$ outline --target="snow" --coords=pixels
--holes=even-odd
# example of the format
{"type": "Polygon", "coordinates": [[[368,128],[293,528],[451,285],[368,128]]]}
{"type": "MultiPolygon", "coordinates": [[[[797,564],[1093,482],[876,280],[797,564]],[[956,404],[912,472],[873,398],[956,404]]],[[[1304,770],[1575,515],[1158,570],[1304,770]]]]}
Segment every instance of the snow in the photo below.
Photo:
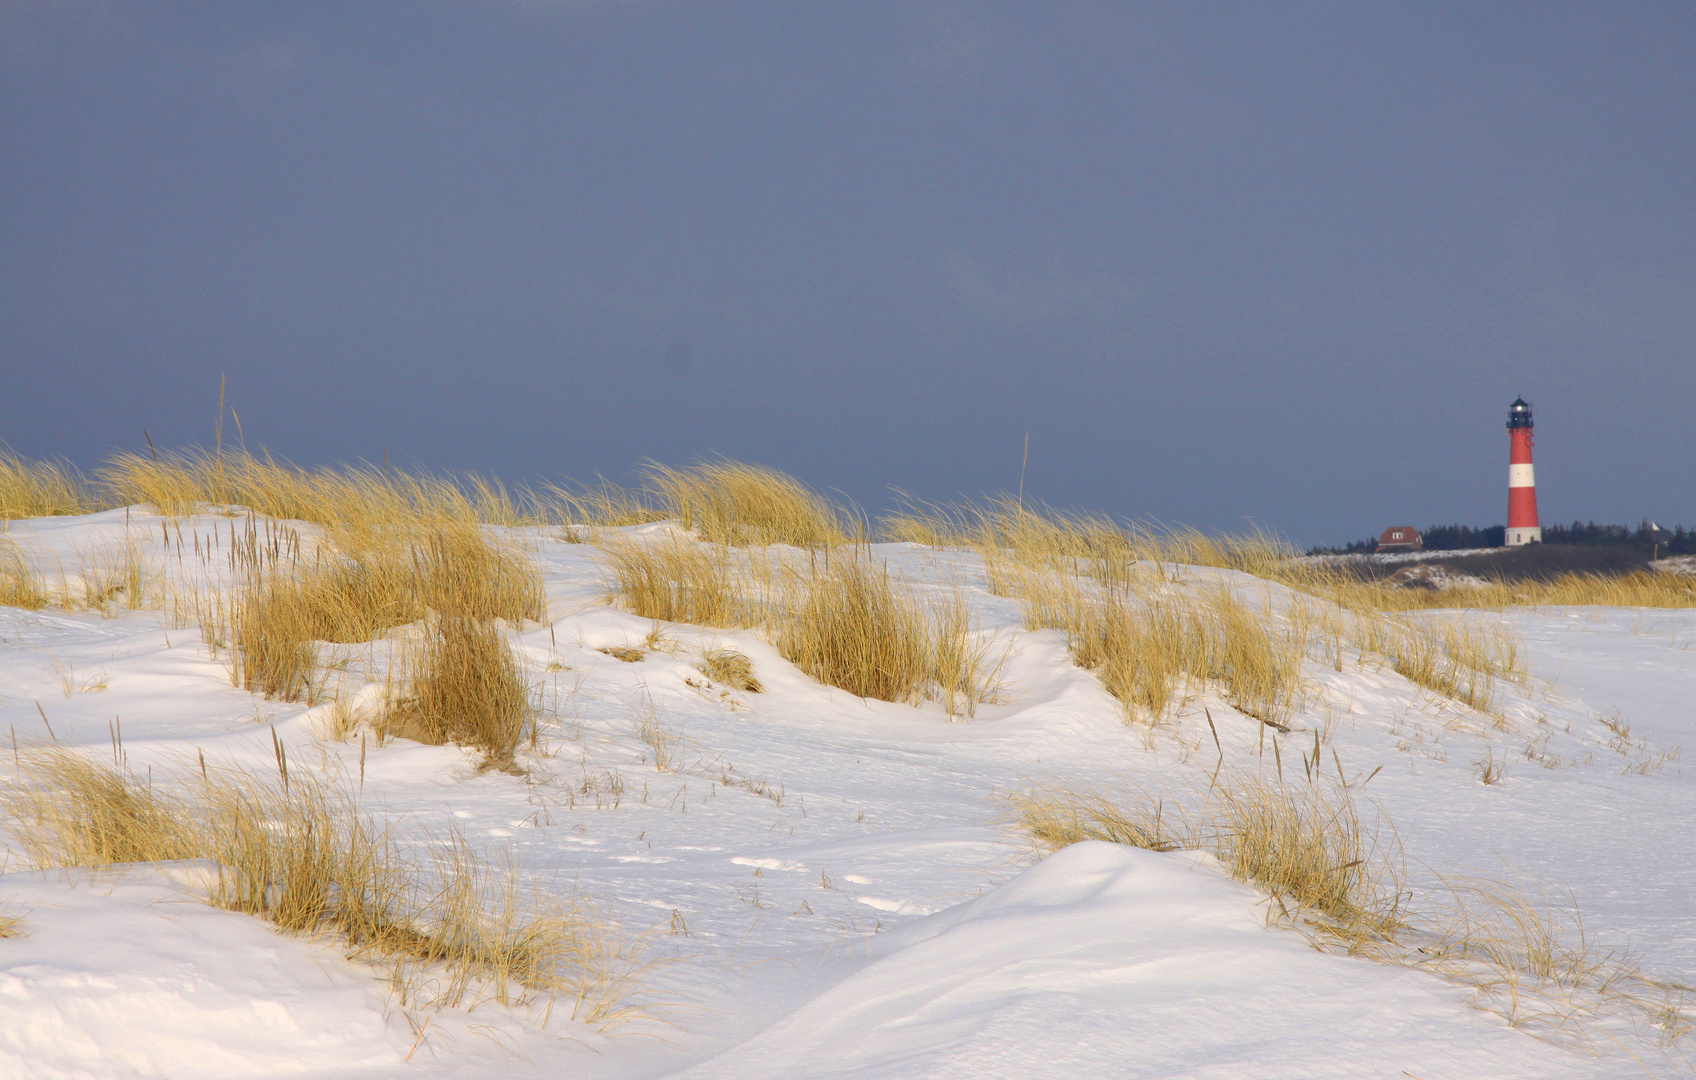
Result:
{"type": "Polygon", "coordinates": [[[383,990],[326,947],[275,933],[255,919],[210,908],[168,873],[135,871],[54,875],[11,874],[0,877],[0,894],[29,911],[30,935],[6,941],[0,985],[0,1076],[23,1077],[151,1076],[229,1078],[278,1075],[278,1063],[287,1061],[298,1075],[334,1075],[391,1065],[408,1050],[398,1031],[384,1021],[383,990]]]}
{"type": "Polygon", "coordinates": [[[1209,855],[1165,855],[1093,841],[1063,849],[1003,887],[897,930],[879,944],[877,960],[832,986],[756,1036],[683,1075],[692,1078],[959,1076],[1169,1077],[1174,1076],[1353,1077],[1367,1075],[1473,1075],[1547,1077],[1585,1074],[1567,1054],[1457,1008],[1443,985],[1415,974],[1314,952],[1297,935],[1267,931],[1255,891],[1222,879],[1209,855]]]}
{"type": "MultiPolygon", "coordinates": [[[[550,717],[522,776],[478,771],[473,753],[400,741],[366,747],[360,798],[411,844],[427,846],[447,823],[498,858],[508,853],[527,882],[593,896],[631,934],[647,934],[646,1019],[606,1031],[536,1006],[406,1010],[372,968],[345,959],[332,941],[299,938],[199,902],[206,868],[189,865],[30,873],[16,856],[0,879],[0,905],[24,917],[26,936],[0,940],[0,1074],[8,1077],[389,1076],[579,1075],[605,1078],[771,1076],[1636,1076],[1668,1068],[1656,1044],[1609,1020],[1584,1043],[1532,1025],[1517,1031],[1465,989],[1432,974],[1316,950],[1302,934],[1267,920],[1266,897],[1226,876],[1208,855],[1081,843],[1041,859],[1008,824],[1005,793],[1045,782],[1186,789],[1218,767],[1258,766],[1269,730],[1205,693],[1152,735],[1121,723],[1118,705],[1072,663],[1057,633],[1021,631],[1017,604],[989,594],[975,556],[884,544],[877,553],[918,590],[956,584],[967,592],[976,629],[1004,657],[1002,697],[962,723],[940,708],[866,701],[809,680],[755,633],[659,626],[604,605],[594,548],[515,529],[545,571],[550,621],[512,631],[550,717]],[[765,692],[731,692],[709,685],[694,666],[714,646],[748,654],[765,692]],[[659,729],[677,760],[663,772],[638,728],[659,729]],[[644,650],[636,664],[597,651],[615,645],[644,650]]],[[[1572,892],[1591,932],[1661,978],[1696,983],[1696,782],[1672,753],[1696,727],[1696,612],[1550,608],[1507,615],[1539,680],[1506,693],[1498,721],[1432,698],[1385,668],[1308,664],[1313,691],[1283,742],[1287,766],[1318,730],[1352,776],[1384,766],[1366,787],[1418,871],[1518,873],[1572,892]],[[1485,756],[1508,763],[1500,783],[1479,782],[1485,756]]],[[[357,782],[361,744],[329,740],[331,709],[261,700],[232,687],[225,662],[155,606],[102,612],[0,610],[0,721],[24,747],[55,739],[167,781],[199,759],[271,769],[274,731],[292,763],[357,782]]],[[[179,587],[215,588],[226,568],[192,552],[232,527],[219,513],[169,523],[136,507],[87,517],[13,522],[7,535],[51,581],[70,581],[97,554],[131,544],[179,587]]],[[[341,648],[343,693],[371,697],[387,659],[383,645],[341,648]]],[[[1257,596],[1261,584],[1223,571],[1188,570],[1194,580],[1222,579],[1257,596]]]]}

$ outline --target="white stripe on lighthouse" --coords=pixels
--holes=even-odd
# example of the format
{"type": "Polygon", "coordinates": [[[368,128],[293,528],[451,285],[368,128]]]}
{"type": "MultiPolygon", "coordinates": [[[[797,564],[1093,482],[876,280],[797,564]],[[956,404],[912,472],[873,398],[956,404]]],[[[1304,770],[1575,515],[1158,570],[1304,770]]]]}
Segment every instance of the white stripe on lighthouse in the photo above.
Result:
{"type": "Polygon", "coordinates": [[[1510,464],[1509,473],[1509,487],[1534,487],[1533,470],[1533,464],[1526,463],[1524,464],[1510,464]]]}

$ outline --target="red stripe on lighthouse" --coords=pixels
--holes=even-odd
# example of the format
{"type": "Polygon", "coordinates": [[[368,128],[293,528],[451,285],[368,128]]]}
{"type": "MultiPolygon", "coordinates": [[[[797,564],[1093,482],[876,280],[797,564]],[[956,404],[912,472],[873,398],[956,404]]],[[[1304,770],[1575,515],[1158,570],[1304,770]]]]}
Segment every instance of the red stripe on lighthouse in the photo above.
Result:
{"type": "Polygon", "coordinates": [[[1538,515],[1536,505],[1535,486],[1509,487],[1508,521],[1509,529],[1528,528],[1538,528],[1538,515]]]}
{"type": "Polygon", "coordinates": [[[1510,464],[1532,464],[1532,428],[1528,427],[1510,429],[1510,464]]]}

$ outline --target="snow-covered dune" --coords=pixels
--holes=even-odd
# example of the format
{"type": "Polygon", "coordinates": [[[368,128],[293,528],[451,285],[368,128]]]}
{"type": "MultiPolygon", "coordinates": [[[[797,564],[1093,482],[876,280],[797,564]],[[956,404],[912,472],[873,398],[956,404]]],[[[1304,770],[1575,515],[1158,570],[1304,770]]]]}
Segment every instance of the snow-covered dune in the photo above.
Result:
{"type": "MultiPolygon", "coordinates": [[[[1038,784],[1186,792],[1222,767],[1260,768],[1279,739],[1286,768],[1319,736],[1330,762],[1367,782],[1361,804],[1393,825],[1415,872],[1518,874],[1569,891],[1599,941],[1632,951],[1648,976],[1696,983],[1696,780],[1672,752],[1696,732],[1696,611],[1551,610],[1510,614],[1536,682],[1506,690],[1497,716],[1484,717],[1422,691],[1383,666],[1307,664],[1308,697],[1282,737],[1204,690],[1152,732],[1132,725],[1054,631],[1025,632],[1016,603],[990,593],[976,557],[887,544],[877,554],[914,589],[959,588],[1001,668],[1002,693],[963,723],[937,706],[871,702],[809,680],[756,633],[656,625],[605,605],[595,549],[517,530],[545,572],[549,621],[511,632],[548,718],[519,775],[484,770],[466,749],[330,739],[334,708],[263,700],[233,688],[225,658],[157,605],[78,612],[0,608],[0,722],[22,750],[57,740],[167,785],[205,760],[269,771],[281,742],[293,767],[340,778],[408,844],[427,850],[449,825],[534,885],[590,896],[632,936],[647,934],[642,1018],[606,1031],[570,1018],[569,1004],[408,1010],[370,967],[345,959],[333,941],[287,937],[255,919],[201,904],[207,869],[191,864],[32,873],[15,852],[0,879],[0,908],[22,916],[24,936],[0,940],[0,1074],[7,1077],[484,1076],[714,1077],[1345,1076],[1635,1076],[1689,1069],[1654,1029],[1607,1010],[1550,1023],[1429,973],[1320,950],[1267,913],[1268,899],[1199,852],[1159,853],[1090,841],[1042,858],[1010,824],[1006,793],[1038,784]],[[763,692],[730,691],[705,681],[696,665],[715,646],[750,656],[763,692]],[[673,754],[668,769],[655,768],[655,731],[673,754]],[[602,652],[617,645],[641,650],[635,663],[602,652]],[[1480,761],[1506,765],[1488,785],[1480,761]]],[[[191,554],[231,528],[219,515],[169,522],[136,508],[80,518],[14,522],[6,535],[44,576],[69,580],[99,552],[127,544],[177,588],[220,584],[220,562],[191,554]]],[[[349,698],[384,671],[382,645],[336,647],[341,692],[349,698]]],[[[1258,593],[1262,584],[1220,570],[1189,574],[1258,593]]],[[[0,777],[18,772],[7,742],[0,777]]]]}

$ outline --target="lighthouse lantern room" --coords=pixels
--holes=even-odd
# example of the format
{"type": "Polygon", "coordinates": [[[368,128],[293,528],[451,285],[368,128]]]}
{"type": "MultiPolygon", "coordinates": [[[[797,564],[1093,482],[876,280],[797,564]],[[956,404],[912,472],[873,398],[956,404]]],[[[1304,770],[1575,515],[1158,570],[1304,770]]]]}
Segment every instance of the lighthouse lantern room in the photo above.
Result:
{"type": "Polygon", "coordinates": [[[1510,436],[1509,498],[1505,545],[1509,547],[1541,542],[1541,531],[1538,521],[1532,457],[1533,418],[1530,405],[1520,397],[1511,404],[1507,426],[1510,436]]]}

